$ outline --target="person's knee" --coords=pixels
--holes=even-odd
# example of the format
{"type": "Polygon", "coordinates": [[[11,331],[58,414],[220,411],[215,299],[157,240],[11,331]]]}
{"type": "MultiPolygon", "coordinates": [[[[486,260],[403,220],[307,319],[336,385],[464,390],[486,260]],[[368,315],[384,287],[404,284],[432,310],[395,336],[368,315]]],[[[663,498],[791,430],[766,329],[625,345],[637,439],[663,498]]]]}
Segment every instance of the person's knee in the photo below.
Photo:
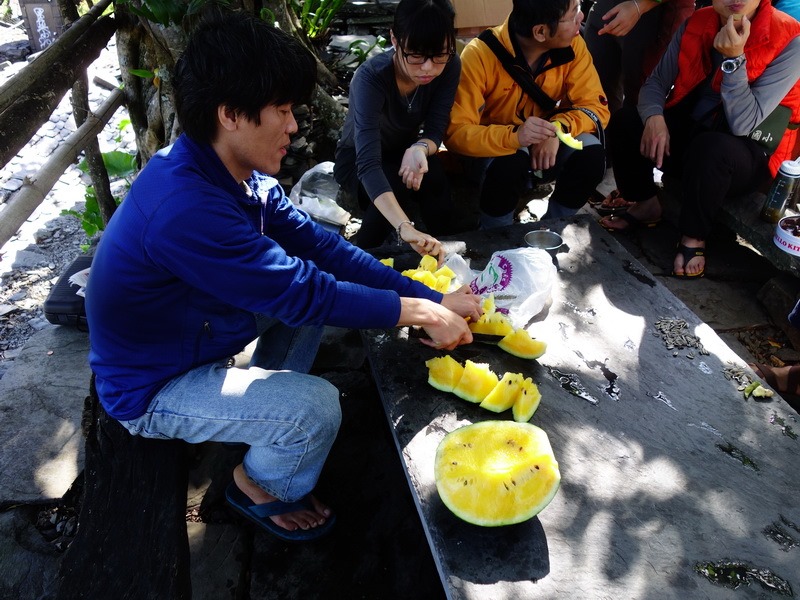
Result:
{"type": "Polygon", "coordinates": [[[342,417],[339,399],[339,390],[332,384],[326,380],[318,377],[312,377],[313,382],[307,390],[308,395],[303,416],[306,427],[313,428],[316,437],[332,442],[338,432],[342,417]]]}

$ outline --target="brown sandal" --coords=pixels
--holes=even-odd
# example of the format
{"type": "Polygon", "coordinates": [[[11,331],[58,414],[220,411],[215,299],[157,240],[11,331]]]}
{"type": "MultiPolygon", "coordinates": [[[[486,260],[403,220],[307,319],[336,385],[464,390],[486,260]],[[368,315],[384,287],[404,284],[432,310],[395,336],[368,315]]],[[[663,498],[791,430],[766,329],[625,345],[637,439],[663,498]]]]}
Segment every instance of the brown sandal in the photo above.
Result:
{"type": "Polygon", "coordinates": [[[634,202],[625,200],[619,191],[615,189],[606,196],[596,208],[599,214],[604,215],[612,215],[625,212],[636,203],[634,202]]]}

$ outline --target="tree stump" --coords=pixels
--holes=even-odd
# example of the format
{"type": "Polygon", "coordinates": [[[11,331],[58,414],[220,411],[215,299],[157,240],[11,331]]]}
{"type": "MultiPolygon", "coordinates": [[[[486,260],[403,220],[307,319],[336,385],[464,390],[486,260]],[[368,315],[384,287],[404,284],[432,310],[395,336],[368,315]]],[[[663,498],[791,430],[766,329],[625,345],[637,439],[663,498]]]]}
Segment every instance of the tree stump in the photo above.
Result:
{"type": "Polygon", "coordinates": [[[187,443],[179,440],[155,440],[131,435],[122,425],[107,415],[99,403],[92,375],[84,413],[86,440],[83,501],[80,509],[77,535],[64,555],[59,574],[58,600],[69,600],[82,598],[147,599],[160,600],[187,599],[191,597],[188,538],[186,524],[186,503],[188,479],[187,443]]]}

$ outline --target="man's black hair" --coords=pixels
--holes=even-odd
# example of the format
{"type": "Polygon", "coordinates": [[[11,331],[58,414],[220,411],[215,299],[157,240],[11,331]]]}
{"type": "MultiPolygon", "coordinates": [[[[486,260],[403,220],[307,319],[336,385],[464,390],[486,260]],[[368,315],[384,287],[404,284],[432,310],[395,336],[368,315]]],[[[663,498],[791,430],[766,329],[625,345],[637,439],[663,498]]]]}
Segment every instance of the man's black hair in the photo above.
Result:
{"type": "Polygon", "coordinates": [[[435,55],[444,52],[455,52],[455,32],[454,25],[455,13],[452,6],[448,0],[401,0],[395,10],[392,32],[403,50],[409,53],[416,53],[428,55],[435,55]]]}
{"type": "Polygon", "coordinates": [[[217,107],[224,105],[260,126],[260,112],[265,106],[308,102],[316,82],[316,63],[310,52],[296,39],[249,13],[215,9],[206,14],[191,34],[186,48],[176,65],[173,80],[176,113],[184,132],[198,142],[211,143],[215,138],[218,124],[217,107]]]}
{"type": "Polygon", "coordinates": [[[509,28],[510,32],[525,38],[530,38],[532,34],[532,28],[537,25],[543,24],[548,27],[550,35],[554,35],[559,25],[559,21],[564,18],[571,6],[571,0],[514,0],[512,9],[509,19],[509,28]]]}

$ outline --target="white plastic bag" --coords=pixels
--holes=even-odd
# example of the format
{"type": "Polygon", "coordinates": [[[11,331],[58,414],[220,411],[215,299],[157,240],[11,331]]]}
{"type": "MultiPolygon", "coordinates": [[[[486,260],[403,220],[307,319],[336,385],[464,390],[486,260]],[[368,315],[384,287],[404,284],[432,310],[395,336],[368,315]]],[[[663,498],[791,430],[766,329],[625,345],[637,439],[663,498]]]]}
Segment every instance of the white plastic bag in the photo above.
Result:
{"type": "Polygon", "coordinates": [[[339,189],[339,185],[333,177],[333,162],[327,161],[316,165],[304,173],[299,180],[292,188],[289,197],[292,204],[308,213],[315,220],[340,226],[346,225],[350,217],[350,213],[338,205],[336,201],[339,189]]]}
{"type": "Polygon", "coordinates": [[[522,328],[543,309],[550,296],[557,270],[550,255],[545,250],[534,248],[518,248],[495,252],[484,269],[471,280],[470,285],[473,293],[483,296],[494,294],[495,307],[507,312],[515,328],[522,328]]]}

